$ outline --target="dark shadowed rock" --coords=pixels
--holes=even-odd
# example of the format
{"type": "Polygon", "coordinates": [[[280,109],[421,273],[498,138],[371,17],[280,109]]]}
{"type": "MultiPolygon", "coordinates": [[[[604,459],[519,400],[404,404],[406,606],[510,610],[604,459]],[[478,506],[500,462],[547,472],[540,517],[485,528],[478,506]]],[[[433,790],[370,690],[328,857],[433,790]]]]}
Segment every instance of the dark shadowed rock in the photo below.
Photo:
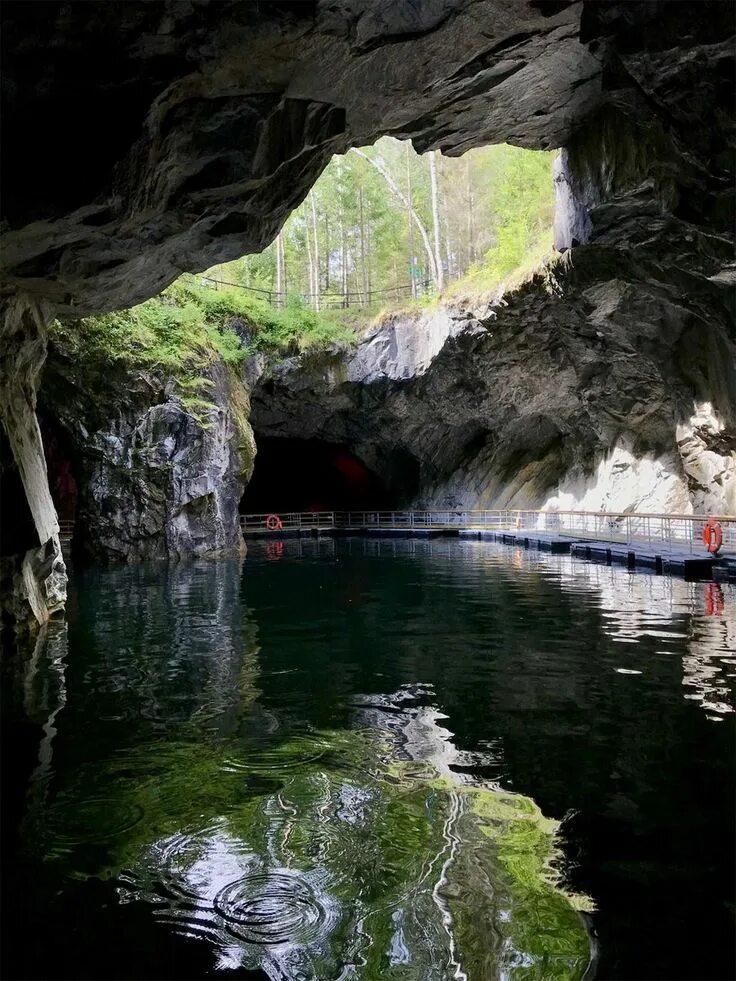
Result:
{"type": "Polygon", "coordinates": [[[197,270],[266,246],[333,154],[386,134],[412,138],[420,151],[434,146],[453,154],[484,143],[506,141],[530,147],[572,146],[570,165],[584,203],[612,196],[644,168],[651,206],[671,205],[684,192],[710,207],[713,192],[734,190],[728,183],[734,19],[728,3],[700,3],[697,18],[687,3],[572,3],[525,0],[434,0],[420,4],[342,0],[296,3],[220,2],[3,3],[5,237],[2,259],[10,288],[24,287],[47,297],[57,310],[89,313],[130,305],[158,292],[183,270],[197,270]],[[636,120],[634,142],[585,135],[588,121],[611,108],[636,120]]]}
{"type": "Polygon", "coordinates": [[[443,507],[544,507],[685,512],[736,513],[736,360],[726,288],[655,267],[641,266],[636,253],[589,246],[574,249],[533,281],[469,318],[443,307],[431,314],[395,316],[367,335],[353,352],[293,358],[266,369],[253,390],[251,420],[257,437],[315,438],[346,445],[383,477],[397,504],[443,507]],[[409,460],[419,473],[419,487],[402,499],[402,475],[409,460]],[[703,348],[715,355],[710,359],[698,355],[703,348]]]}

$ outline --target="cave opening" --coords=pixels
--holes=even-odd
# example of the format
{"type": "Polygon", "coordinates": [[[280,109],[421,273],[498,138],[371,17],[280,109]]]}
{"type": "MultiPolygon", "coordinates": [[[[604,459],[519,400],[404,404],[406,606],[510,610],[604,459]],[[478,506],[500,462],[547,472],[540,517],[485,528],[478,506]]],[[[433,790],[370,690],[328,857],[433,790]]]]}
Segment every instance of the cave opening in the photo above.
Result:
{"type": "Polygon", "coordinates": [[[408,502],[418,486],[418,466],[413,459],[398,453],[391,454],[370,467],[346,445],[322,440],[275,437],[256,438],[258,449],[253,476],[241,500],[240,513],[263,513],[268,512],[379,509],[399,508],[408,502]]]}

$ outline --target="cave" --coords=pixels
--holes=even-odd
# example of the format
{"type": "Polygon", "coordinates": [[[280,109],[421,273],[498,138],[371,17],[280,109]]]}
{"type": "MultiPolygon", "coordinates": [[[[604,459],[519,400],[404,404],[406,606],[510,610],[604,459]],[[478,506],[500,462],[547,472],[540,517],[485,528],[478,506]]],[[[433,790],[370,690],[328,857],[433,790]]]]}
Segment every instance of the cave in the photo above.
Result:
{"type": "MultiPolygon", "coordinates": [[[[678,421],[708,415],[699,406],[711,406],[722,430],[733,428],[736,385],[733,351],[733,15],[729,3],[703,2],[695,19],[686,3],[437,0],[427,4],[167,4],[3,3],[3,333],[0,408],[41,545],[54,552],[58,527],[35,412],[49,325],[54,317],[75,319],[132,306],[159,293],[184,271],[199,272],[269,245],[333,156],[388,135],[413,142],[415,149],[459,157],[473,147],[504,142],[535,150],[560,147],[553,246],[566,258],[513,304],[490,313],[482,330],[442,349],[447,365],[397,391],[401,370],[377,393],[394,392],[392,440],[422,472],[426,504],[461,500],[453,486],[452,462],[473,431],[493,431],[494,466],[513,454],[520,432],[559,433],[563,449],[526,468],[516,493],[519,502],[545,501],[543,482],[573,461],[573,484],[589,463],[662,445],[681,487],[700,465],[688,468],[678,421]],[[39,181],[39,146],[52,146],[59,133],[72,133],[78,168],[64,158],[39,181]],[[517,344],[516,368],[489,381],[489,365],[504,368],[510,344],[517,344]],[[707,366],[696,378],[690,369],[693,349],[707,366]],[[259,54],[244,61],[244,44],[259,54]]],[[[112,499],[97,477],[100,553],[106,528],[119,554],[157,556],[241,549],[238,506],[253,463],[245,394],[232,418],[242,420],[239,465],[228,468],[219,450],[234,434],[214,431],[194,474],[180,474],[160,491],[155,515],[128,513],[151,496],[129,487],[129,457],[140,449],[138,418],[122,434],[115,406],[95,431],[94,462],[119,452],[112,499]],[[213,528],[197,527],[194,514],[212,518],[213,528]]],[[[324,435],[354,452],[383,483],[390,504],[414,499],[403,463],[382,462],[374,435],[336,427],[328,433],[297,432],[298,439],[324,435]],[[393,466],[406,488],[391,486],[393,466]]],[[[158,429],[186,433],[188,424],[162,392],[142,434],[164,445],[158,429]]],[[[482,506],[514,497],[483,471],[464,503],[482,506]]],[[[54,588],[40,591],[61,604],[61,570],[54,588]]],[[[726,466],[715,461],[711,486],[726,466]]],[[[163,481],[167,469],[151,449],[163,481]]]]}
{"type": "Polygon", "coordinates": [[[435,507],[563,509],[569,499],[607,516],[630,514],[637,479],[650,514],[736,518],[736,330],[734,326],[734,17],[728,0],[387,0],[3,3],[3,109],[0,322],[1,609],[30,656],[16,660],[23,683],[3,696],[13,766],[2,799],[24,802],[4,825],[4,975],[20,977],[361,977],[506,977],[520,970],[573,978],[733,977],[733,704],[733,579],[707,582],[705,597],[681,581],[600,566],[483,541],[410,540],[321,536],[246,544],[239,515],[252,512],[435,507]],[[133,371],[104,356],[86,378],[71,353],[54,351],[53,326],[112,314],[157,296],[176,280],[268,247],[332,158],[388,135],[452,157],[488,143],[559,152],[550,261],[521,287],[479,305],[395,317],[351,350],[292,348],[278,366],[216,361],[182,387],[151,361],[133,371]],[[59,525],[74,520],[98,569],[75,570],[69,607],[59,525]],[[31,722],[33,753],[16,734],[31,722]]]}
{"type": "Polygon", "coordinates": [[[412,458],[396,455],[385,464],[385,469],[370,467],[346,445],[314,438],[306,439],[283,437],[258,437],[258,448],[253,475],[241,500],[240,513],[340,511],[369,509],[388,510],[404,507],[416,492],[418,485],[418,466],[412,458]]]}

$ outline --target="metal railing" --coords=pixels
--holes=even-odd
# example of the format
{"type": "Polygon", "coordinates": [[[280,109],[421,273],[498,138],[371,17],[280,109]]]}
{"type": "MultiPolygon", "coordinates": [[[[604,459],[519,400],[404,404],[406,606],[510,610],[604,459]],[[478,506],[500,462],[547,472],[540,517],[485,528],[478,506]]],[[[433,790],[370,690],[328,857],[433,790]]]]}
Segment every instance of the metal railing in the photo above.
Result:
{"type": "MultiPolygon", "coordinates": [[[[269,518],[277,518],[282,528],[287,530],[298,529],[331,528],[336,527],[336,520],[337,512],[331,511],[323,512],[281,512],[241,515],[239,520],[243,531],[258,529],[268,529],[269,518]]],[[[280,530],[277,526],[274,530],[280,530]]]]}
{"type": "Polygon", "coordinates": [[[270,305],[280,308],[286,307],[291,300],[314,309],[336,309],[369,308],[388,300],[398,301],[428,294],[432,281],[427,278],[417,280],[415,284],[404,284],[373,290],[347,290],[343,292],[326,291],[317,293],[293,291],[281,291],[235,283],[211,277],[202,277],[201,284],[216,290],[221,286],[243,290],[257,295],[270,305]]]}
{"type": "MultiPolygon", "coordinates": [[[[689,553],[705,552],[702,536],[704,523],[710,520],[719,522],[723,539],[721,553],[736,553],[736,515],[699,515],[564,511],[548,511],[504,509],[465,510],[457,509],[427,509],[407,511],[363,510],[359,511],[282,512],[277,515],[284,529],[342,528],[409,529],[455,528],[468,530],[525,531],[546,535],[626,545],[647,544],[671,551],[686,549],[689,553]]],[[[245,532],[265,528],[269,514],[241,514],[241,526],[245,532]]]]}
{"type": "Polygon", "coordinates": [[[73,535],[75,522],[72,520],[59,520],[59,536],[61,544],[71,542],[73,535]]]}

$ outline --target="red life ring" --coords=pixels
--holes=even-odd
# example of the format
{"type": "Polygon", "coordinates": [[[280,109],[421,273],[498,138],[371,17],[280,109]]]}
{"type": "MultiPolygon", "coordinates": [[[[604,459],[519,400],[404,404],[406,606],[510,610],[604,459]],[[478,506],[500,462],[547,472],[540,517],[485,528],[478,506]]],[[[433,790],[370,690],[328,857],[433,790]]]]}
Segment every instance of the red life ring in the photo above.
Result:
{"type": "Polygon", "coordinates": [[[709,519],[704,525],[702,532],[702,540],[708,552],[715,555],[721,547],[722,541],[722,529],[719,523],[713,519],[709,519]]]}
{"type": "Polygon", "coordinates": [[[270,530],[281,530],[283,527],[281,520],[278,516],[274,514],[270,514],[266,520],[266,527],[270,530]]]}
{"type": "Polygon", "coordinates": [[[724,611],[724,597],[722,589],[717,582],[707,583],[705,590],[705,603],[706,615],[711,616],[721,616],[724,611]]]}
{"type": "Polygon", "coordinates": [[[282,558],[284,545],[282,541],[271,541],[267,543],[266,550],[266,555],[267,559],[274,561],[282,558]]]}

